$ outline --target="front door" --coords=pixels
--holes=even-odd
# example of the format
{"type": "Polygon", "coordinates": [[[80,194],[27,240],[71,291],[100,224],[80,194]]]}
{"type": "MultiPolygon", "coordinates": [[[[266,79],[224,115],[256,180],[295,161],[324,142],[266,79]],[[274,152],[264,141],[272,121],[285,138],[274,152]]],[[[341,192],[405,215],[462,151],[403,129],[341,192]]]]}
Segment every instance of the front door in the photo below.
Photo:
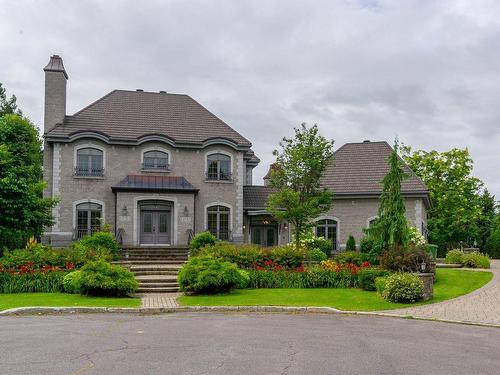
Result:
{"type": "Polygon", "coordinates": [[[171,211],[157,211],[141,210],[140,221],[141,237],[140,244],[170,244],[171,240],[171,211]]]}
{"type": "Polygon", "coordinates": [[[277,245],[277,227],[273,226],[253,226],[251,230],[252,243],[258,245],[265,247],[269,247],[277,245]]]}

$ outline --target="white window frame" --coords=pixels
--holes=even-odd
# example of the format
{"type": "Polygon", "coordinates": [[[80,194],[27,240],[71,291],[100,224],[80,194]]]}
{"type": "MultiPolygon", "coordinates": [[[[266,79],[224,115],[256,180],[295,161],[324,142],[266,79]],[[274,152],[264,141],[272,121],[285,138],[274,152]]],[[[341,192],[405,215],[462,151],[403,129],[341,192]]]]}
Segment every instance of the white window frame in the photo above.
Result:
{"type": "Polygon", "coordinates": [[[366,227],[367,229],[370,228],[370,221],[380,218],[378,217],[380,216],[377,215],[369,217],[366,221],[366,227]]]}
{"type": "MultiPolygon", "coordinates": [[[[337,251],[340,250],[341,245],[340,242],[340,221],[337,217],[329,215],[321,215],[313,220],[314,224],[321,220],[334,220],[336,223],[336,237],[337,251]]],[[[314,233],[316,237],[316,224],[314,227],[314,233]]]]}

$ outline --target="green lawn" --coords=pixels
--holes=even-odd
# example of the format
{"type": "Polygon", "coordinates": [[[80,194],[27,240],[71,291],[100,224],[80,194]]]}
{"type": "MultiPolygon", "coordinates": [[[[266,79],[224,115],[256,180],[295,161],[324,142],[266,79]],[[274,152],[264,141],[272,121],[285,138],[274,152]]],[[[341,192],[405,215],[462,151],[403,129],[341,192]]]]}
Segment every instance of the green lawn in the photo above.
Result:
{"type": "Polygon", "coordinates": [[[141,302],[139,298],[123,298],[101,297],[91,297],[74,294],[54,293],[21,293],[19,294],[0,294],[0,311],[12,308],[21,307],[43,306],[54,307],[139,307],[141,302]]]}
{"type": "MultiPolygon", "coordinates": [[[[369,311],[393,309],[409,306],[411,304],[400,304],[388,302],[383,299],[375,292],[370,292],[359,289],[335,289],[252,289],[236,290],[230,293],[211,296],[182,296],[179,300],[182,305],[189,306],[252,306],[256,305],[279,306],[317,306],[322,307],[326,306],[348,311],[369,311]]],[[[493,276],[492,272],[443,269],[438,269],[434,290],[434,297],[431,301],[416,303],[421,304],[433,303],[461,296],[481,287],[490,281],[493,276]]]]}

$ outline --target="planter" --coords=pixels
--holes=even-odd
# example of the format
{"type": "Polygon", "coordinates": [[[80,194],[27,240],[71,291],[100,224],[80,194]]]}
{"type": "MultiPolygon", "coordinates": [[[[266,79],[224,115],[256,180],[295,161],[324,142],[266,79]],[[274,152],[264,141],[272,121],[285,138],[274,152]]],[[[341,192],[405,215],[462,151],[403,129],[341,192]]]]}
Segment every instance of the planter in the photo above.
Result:
{"type": "Polygon", "coordinates": [[[433,298],[433,292],[434,274],[432,273],[417,273],[417,276],[422,280],[424,285],[423,296],[423,300],[425,301],[429,300],[433,298]]]}

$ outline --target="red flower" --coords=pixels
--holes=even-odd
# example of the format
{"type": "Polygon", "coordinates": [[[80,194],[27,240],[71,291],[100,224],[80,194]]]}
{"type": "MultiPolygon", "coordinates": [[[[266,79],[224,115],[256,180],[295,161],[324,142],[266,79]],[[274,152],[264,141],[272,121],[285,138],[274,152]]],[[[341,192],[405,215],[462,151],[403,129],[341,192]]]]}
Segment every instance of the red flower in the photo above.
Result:
{"type": "Polygon", "coordinates": [[[366,268],[371,266],[369,262],[367,261],[366,261],[362,263],[361,267],[366,268]]]}

